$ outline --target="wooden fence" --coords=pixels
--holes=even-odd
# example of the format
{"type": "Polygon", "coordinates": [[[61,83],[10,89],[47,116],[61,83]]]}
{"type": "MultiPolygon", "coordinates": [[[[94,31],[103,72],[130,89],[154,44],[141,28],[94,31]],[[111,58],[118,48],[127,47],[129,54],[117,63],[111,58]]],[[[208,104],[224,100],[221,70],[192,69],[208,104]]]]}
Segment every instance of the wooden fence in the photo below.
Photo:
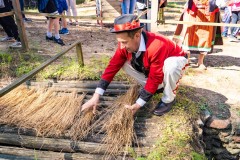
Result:
{"type": "Polygon", "coordinates": [[[84,63],[82,49],[80,41],[76,41],[76,42],[71,45],[71,46],[67,48],[63,51],[57,54],[45,62],[41,64],[41,65],[30,72],[24,75],[16,80],[15,81],[4,88],[0,90],[0,97],[1,97],[9,92],[29,79],[35,75],[49,65],[56,60],[62,56],[70,50],[75,47],[76,47],[77,54],[79,65],[82,66],[84,65],[84,63]]]}

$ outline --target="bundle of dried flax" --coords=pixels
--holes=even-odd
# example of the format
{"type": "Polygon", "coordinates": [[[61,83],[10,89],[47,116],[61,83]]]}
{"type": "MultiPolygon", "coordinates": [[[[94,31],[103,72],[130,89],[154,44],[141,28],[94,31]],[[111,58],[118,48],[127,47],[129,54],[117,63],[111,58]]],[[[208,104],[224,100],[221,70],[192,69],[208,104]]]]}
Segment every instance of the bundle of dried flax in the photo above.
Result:
{"type": "Polygon", "coordinates": [[[92,110],[84,111],[83,113],[79,108],[78,114],[75,118],[74,122],[72,126],[69,131],[70,137],[74,140],[81,140],[85,138],[91,132],[92,126],[91,126],[98,114],[93,114],[92,110]]]}
{"type": "Polygon", "coordinates": [[[52,89],[42,88],[34,88],[28,89],[25,87],[19,87],[6,95],[0,99],[0,106],[1,110],[0,119],[1,123],[8,124],[12,124],[22,128],[28,128],[35,129],[38,135],[45,136],[57,136],[61,135],[70,128],[73,124],[74,118],[77,114],[82,102],[85,95],[78,96],[77,92],[67,93],[63,93],[63,94],[56,92],[52,89]]]}
{"type": "Polygon", "coordinates": [[[121,150],[125,147],[127,147],[131,146],[133,141],[136,140],[136,135],[134,129],[134,119],[132,113],[132,111],[124,107],[127,103],[127,105],[131,105],[134,103],[138,96],[139,90],[139,86],[135,85],[128,90],[126,94],[122,96],[110,107],[109,112],[110,113],[112,113],[111,116],[108,116],[102,121],[103,125],[101,131],[101,132],[105,131],[106,132],[106,136],[102,140],[103,142],[108,144],[108,146],[106,150],[106,155],[110,156],[115,155],[121,150]]]}
{"type": "Polygon", "coordinates": [[[73,124],[74,118],[78,112],[82,102],[85,95],[78,96],[76,92],[69,94],[60,96],[56,96],[47,101],[42,107],[30,116],[29,116],[27,121],[28,125],[32,127],[36,130],[38,135],[53,136],[59,136],[66,132],[71,126],[73,124]]]}

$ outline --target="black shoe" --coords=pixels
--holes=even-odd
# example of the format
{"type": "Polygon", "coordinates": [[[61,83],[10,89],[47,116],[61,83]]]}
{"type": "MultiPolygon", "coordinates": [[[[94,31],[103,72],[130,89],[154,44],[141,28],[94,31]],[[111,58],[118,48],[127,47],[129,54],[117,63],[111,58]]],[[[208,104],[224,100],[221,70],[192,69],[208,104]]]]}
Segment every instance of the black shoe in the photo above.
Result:
{"type": "Polygon", "coordinates": [[[32,22],[32,19],[28,18],[24,18],[23,21],[26,22],[32,22]]]}
{"type": "Polygon", "coordinates": [[[62,39],[61,38],[57,39],[54,37],[54,42],[59,44],[63,46],[64,45],[65,45],[62,39]]]}
{"type": "Polygon", "coordinates": [[[156,89],[158,90],[154,93],[156,94],[163,93],[164,89],[165,88],[159,88],[161,89],[156,89]]]}
{"type": "Polygon", "coordinates": [[[176,102],[175,98],[173,101],[169,103],[165,103],[161,101],[157,104],[156,108],[153,113],[154,115],[161,116],[168,112],[172,109],[172,107],[176,102]]]}
{"type": "Polygon", "coordinates": [[[46,40],[54,40],[54,37],[53,36],[51,37],[46,36],[46,40]]]}

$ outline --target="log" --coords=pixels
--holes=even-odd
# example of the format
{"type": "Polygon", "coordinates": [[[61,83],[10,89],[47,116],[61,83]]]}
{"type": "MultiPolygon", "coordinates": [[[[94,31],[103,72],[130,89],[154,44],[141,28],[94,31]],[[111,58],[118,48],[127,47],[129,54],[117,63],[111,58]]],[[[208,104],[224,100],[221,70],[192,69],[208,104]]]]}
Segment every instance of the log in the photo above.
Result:
{"type": "MultiPolygon", "coordinates": [[[[95,89],[90,89],[80,88],[74,89],[76,88],[65,88],[64,90],[60,88],[54,88],[53,87],[54,91],[59,92],[70,93],[75,91],[80,94],[84,93],[91,94],[95,93],[95,89]]],[[[125,94],[127,90],[121,90],[111,89],[107,89],[104,93],[104,95],[116,95],[125,94]]]]}
{"type": "Polygon", "coordinates": [[[4,154],[0,154],[0,159],[3,160],[35,160],[32,158],[23,156],[19,156],[4,154]]]}
{"type": "Polygon", "coordinates": [[[107,145],[88,142],[75,142],[71,140],[63,139],[44,138],[40,137],[36,137],[28,136],[13,134],[4,133],[0,133],[0,144],[19,146],[28,148],[45,150],[54,151],[70,152],[71,153],[76,152],[93,153],[97,153],[104,154],[106,150],[102,149],[98,149],[98,147],[105,148],[106,146],[107,145]]]}
{"type": "Polygon", "coordinates": [[[0,127],[0,133],[11,133],[21,135],[36,136],[36,134],[35,130],[32,129],[20,128],[7,125],[1,124],[0,127]]]}
{"type": "Polygon", "coordinates": [[[12,11],[8,12],[0,13],[0,17],[4,17],[14,15],[14,13],[15,12],[12,11]]]}
{"type": "MultiPolygon", "coordinates": [[[[23,148],[15,147],[4,146],[0,146],[0,157],[1,159],[1,154],[4,154],[4,157],[12,159],[16,159],[27,160],[31,159],[52,160],[62,159],[67,160],[80,160],[78,159],[91,160],[102,159],[105,157],[102,155],[91,154],[75,153],[68,153],[47,151],[35,150],[23,148]]],[[[123,159],[120,156],[119,155],[118,157],[114,157],[115,160],[115,158],[119,160],[123,159]]]]}
{"type": "MultiPolygon", "coordinates": [[[[29,136],[36,136],[36,132],[35,134],[34,130],[30,129],[19,128],[15,127],[11,127],[7,125],[1,125],[0,128],[0,133],[16,134],[20,136],[22,135],[29,136]]],[[[138,136],[139,144],[140,147],[145,146],[152,146],[152,144],[154,144],[158,138],[158,135],[156,138],[156,133],[151,133],[151,132],[147,134],[151,134],[151,138],[143,136],[140,136],[137,132],[138,136]]],[[[84,140],[89,141],[96,143],[101,143],[104,136],[104,134],[93,134],[95,135],[90,135],[84,140]]],[[[141,129],[146,129],[146,126],[142,124],[135,124],[135,130],[136,128],[141,129]]],[[[70,138],[69,135],[66,134],[59,138],[65,139],[69,139],[70,138]]],[[[50,138],[55,138],[53,137],[47,137],[50,138]]],[[[143,130],[141,134],[143,135],[143,130]]],[[[152,123],[151,125],[153,125],[152,123]]]]}
{"type": "MultiPolygon", "coordinates": [[[[45,87],[49,86],[58,87],[62,88],[60,87],[75,88],[84,88],[95,89],[97,87],[98,83],[98,81],[91,81],[93,82],[89,81],[85,82],[84,81],[74,82],[70,82],[58,81],[57,83],[49,82],[30,82],[30,86],[47,86],[45,87]]],[[[123,82],[123,83],[112,82],[108,87],[108,89],[127,89],[131,86],[127,84],[123,82]]]]}
{"type": "MultiPolygon", "coordinates": [[[[45,150],[59,152],[65,152],[70,153],[79,152],[93,154],[106,154],[107,152],[105,149],[107,148],[107,144],[102,144],[90,142],[80,142],[82,141],[75,142],[70,140],[64,139],[43,138],[39,137],[34,137],[21,135],[2,133],[0,133],[0,144],[7,145],[22,147],[28,148],[45,150]]],[[[139,155],[145,154],[149,151],[149,147],[144,147],[140,148],[135,148],[136,153],[139,155]]],[[[123,151],[118,154],[123,154],[123,151]]]]}

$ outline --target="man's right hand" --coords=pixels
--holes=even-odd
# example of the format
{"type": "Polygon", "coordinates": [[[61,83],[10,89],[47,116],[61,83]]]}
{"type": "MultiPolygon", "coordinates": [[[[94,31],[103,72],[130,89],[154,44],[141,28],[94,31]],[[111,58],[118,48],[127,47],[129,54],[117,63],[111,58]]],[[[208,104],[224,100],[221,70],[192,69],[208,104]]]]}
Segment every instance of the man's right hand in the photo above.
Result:
{"type": "Polygon", "coordinates": [[[84,104],[82,105],[81,112],[88,109],[92,109],[94,114],[96,113],[96,110],[99,102],[100,96],[98,93],[94,93],[93,97],[88,101],[84,104]]]}

